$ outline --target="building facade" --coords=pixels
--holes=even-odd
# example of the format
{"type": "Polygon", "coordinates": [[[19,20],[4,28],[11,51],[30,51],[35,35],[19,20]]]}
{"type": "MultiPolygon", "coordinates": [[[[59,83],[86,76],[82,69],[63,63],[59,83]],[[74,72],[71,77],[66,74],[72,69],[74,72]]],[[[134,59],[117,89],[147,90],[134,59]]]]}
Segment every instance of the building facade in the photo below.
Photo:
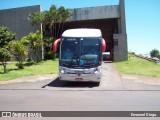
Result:
{"type": "Polygon", "coordinates": [[[28,19],[28,15],[32,12],[40,12],[40,7],[41,9],[40,5],[35,5],[37,6],[32,6],[17,8],[10,9],[0,10],[0,26],[4,26],[8,28],[13,32],[16,33],[17,39],[19,40],[23,37],[27,35],[31,32],[35,32],[36,30],[40,30],[40,25],[31,25],[30,21],[28,19]]]}
{"type": "MultiPolygon", "coordinates": [[[[71,10],[72,14],[72,15],[64,25],[63,30],[77,28],[96,28],[101,30],[102,32],[102,37],[105,39],[106,43],[106,48],[107,46],[106,52],[110,52],[112,60],[115,61],[124,61],[128,59],[127,37],[126,29],[125,12],[125,7],[124,0],[119,0],[119,4],[117,5],[107,6],[93,7],[81,8],[73,9],[71,10]]],[[[30,22],[28,20],[28,15],[32,12],[40,12],[41,10],[40,4],[36,6],[32,6],[19,8],[3,10],[0,10],[0,26],[4,26],[8,27],[11,31],[15,32],[18,38],[19,39],[31,32],[35,32],[37,29],[41,29],[40,25],[36,25],[32,26],[30,22]]]]}

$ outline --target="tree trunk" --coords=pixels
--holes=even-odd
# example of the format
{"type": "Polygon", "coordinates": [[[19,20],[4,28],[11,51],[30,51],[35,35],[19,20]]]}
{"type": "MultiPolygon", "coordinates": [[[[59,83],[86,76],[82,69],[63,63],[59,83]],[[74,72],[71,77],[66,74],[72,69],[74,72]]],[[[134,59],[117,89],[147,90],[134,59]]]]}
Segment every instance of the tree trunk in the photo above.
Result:
{"type": "Polygon", "coordinates": [[[60,36],[62,34],[63,28],[65,22],[62,22],[62,26],[60,36]]]}
{"type": "Polygon", "coordinates": [[[3,62],[4,72],[5,74],[7,72],[6,68],[6,64],[4,63],[3,62]]]}
{"type": "Polygon", "coordinates": [[[59,32],[61,27],[61,22],[59,22],[58,31],[56,38],[60,37],[59,36],[59,32]]]}
{"type": "Polygon", "coordinates": [[[56,38],[56,33],[57,33],[56,29],[57,25],[56,24],[56,19],[54,22],[54,27],[55,33],[54,34],[54,38],[56,38]]]}

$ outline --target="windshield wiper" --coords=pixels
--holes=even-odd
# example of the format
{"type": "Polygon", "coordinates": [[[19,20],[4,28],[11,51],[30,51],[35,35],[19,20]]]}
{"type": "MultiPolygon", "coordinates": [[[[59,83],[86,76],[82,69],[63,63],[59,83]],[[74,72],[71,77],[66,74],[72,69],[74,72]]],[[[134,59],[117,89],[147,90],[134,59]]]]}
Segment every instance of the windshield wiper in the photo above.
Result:
{"type": "Polygon", "coordinates": [[[67,66],[70,64],[62,63],[62,62],[59,64],[67,66]]]}

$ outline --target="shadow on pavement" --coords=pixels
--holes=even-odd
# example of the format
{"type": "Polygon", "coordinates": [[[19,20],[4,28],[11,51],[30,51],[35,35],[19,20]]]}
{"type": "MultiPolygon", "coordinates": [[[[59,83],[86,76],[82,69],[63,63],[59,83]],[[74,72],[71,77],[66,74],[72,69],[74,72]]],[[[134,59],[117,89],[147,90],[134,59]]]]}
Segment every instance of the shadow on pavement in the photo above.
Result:
{"type": "Polygon", "coordinates": [[[54,87],[69,88],[89,88],[98,87],[99,85],[99,83],[95,82],[76,82],[78,81],[73,82],[69,81],[60,81],[58,77],[56,79],[50,82],[50,83],[43,86],[41,87],[44,88],[48,86],[49,87],[54,87]]]}
{"type": "Polygon", "coordinates": [[[113,63],[113,61],[102,61],[105,63],[113,63]]]}

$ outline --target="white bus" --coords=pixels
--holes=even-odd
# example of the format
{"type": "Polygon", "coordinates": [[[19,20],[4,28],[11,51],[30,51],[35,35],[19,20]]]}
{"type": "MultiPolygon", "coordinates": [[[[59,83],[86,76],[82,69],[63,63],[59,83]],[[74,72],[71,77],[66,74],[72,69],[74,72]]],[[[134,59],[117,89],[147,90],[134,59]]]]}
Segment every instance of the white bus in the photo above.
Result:
{"type": "Polygon", "coordinates": [[[106,47],[104,38],[103,40],[102,37],[102,35],[100,30],[98,29],[71,29],[64,31],[61,38],[55,41],[53,46],[54,48],[54,52],[56,52],[58,42],[60,42],[59,64],[59,79],[65,81],[83,81],[100,82],[101,78],[102,68],[102,52],[104,52],[106,47]]]}

